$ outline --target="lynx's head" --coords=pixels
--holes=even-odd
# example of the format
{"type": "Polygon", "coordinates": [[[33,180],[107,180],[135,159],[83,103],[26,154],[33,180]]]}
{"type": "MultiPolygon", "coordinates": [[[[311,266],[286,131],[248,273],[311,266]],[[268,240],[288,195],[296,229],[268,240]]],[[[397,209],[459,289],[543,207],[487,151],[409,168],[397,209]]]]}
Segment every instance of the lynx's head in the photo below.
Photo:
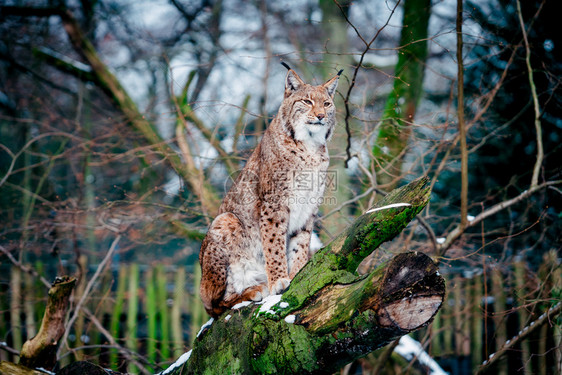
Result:
{"type": "Polygon", "coordinates": [[[286,78],[284,99],[279,110],[281,121],[285,128],[287,135],[297,141],[300,141],[310,145],[323,145],[332,137],[335,124],[336,110],[333,99],[337,86],[339,77],[341,71],[334,77],[321,85],[315,86],[304,83],[303,81],[294,70],[289,69],[286,78]]]}

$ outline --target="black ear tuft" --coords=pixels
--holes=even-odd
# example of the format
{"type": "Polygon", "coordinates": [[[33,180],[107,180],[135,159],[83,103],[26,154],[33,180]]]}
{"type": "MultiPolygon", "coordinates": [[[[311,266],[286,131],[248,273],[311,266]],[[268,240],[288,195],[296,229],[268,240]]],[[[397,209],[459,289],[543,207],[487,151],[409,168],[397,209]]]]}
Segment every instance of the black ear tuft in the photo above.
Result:
{"type": "Polygon", "coordinates": [[[284,66],[287,70],[291,70],[290,66],[286,63],[283,61],[280,62],[282,66],[284,66]]]}
{"type": "Polygon", "coordinates": [[[333,98],[337,87],[340,75],[343,71],[344,70],[340,70],[337,75],[332,78],[322,85],[327,89],[328,94],[333,98]]]}
{"type": "Polygon", "coordinates": [[[304,83],[297,74],[294,70],[290,69],[287,74],[286,78],[285,87],[287,93],[291,93],[296,91],[301,87],[305,84],[304,83]]]}
{"type": "Polygon", "coordinates": [[[341,75],[343,71],[343,69],[341,69],[337,74],[337,76],[341,76],[341,75]]]}

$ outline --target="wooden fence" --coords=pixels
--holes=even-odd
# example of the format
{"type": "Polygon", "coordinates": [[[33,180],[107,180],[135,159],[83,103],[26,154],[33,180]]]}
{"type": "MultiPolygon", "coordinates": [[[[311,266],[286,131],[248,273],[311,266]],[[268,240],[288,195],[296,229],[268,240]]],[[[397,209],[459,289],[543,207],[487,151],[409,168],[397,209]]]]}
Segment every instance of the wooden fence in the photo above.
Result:
{"type": "MultiPolygon", "coordinates": [[[[484,266],[478,272],[459,274],[446,274],[448,295],[442,308],[431,326],[415,333],[415,337],[452,374],[473,374],[488,357],[560,299],[562,283],[560,261],[553,250],[544,259],[538,273],[529,272],[524,261],[517,261],[507,267],[484,266]]],[[[201,325],[208,319],[198,295],[200,266],[186,267],[143,266],[131,263],[105,273],[88,297],[86,308],[121,346],[127,348],[136,359],[156,371],[167,366],[170,362],[189,349],[201,325]]],[[[23,341],[35,334],[42,316],[46,299],[46,287],[35,278],[13,267],[10,271],[10,280],[0,285],[0,342],[19,350],[23,341]]],[[[543,325],[487,371],[499,375],[516,373],[551,374],[560,354],[556,349],[560,344],[560,325],[551,323],[543,325]]],[[[70,332],[68,346],[61,349],[61,366],[76,360],[89,360],[115,370],[134,373],[139,371],[127,362],[122,355],[99,330],[88,316],[80,315],[70,332]]],[[[84,293],[86,282],[79,282],[75,291],[75,302],[84,293]]],[[[0,360],[17,360],[16,356],[0,348],[0,360]]],[[[42,265],[37,263],[36,267],[41,274],[42,265]]]]}

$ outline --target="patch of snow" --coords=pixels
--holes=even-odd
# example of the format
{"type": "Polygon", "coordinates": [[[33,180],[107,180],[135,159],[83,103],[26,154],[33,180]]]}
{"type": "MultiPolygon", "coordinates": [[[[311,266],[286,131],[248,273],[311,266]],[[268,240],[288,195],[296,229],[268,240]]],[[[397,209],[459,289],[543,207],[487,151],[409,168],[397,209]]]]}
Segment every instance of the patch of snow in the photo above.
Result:
{"type": "Polygon", "coordinates": [[[253,302],[250,301],[244,301],[234,305],[231,309],[236,310],[240,309],[249,305],[253,302]]]}
{"type": "Polygon", "coordinates": [[[467,215],[467,220],[469,221],[473,221],[475,218],[475,216],[471,215],[467,215]]]}
{"type": "Polygon", "coordinates": [[[482,302],[486,304],[493,304],[495,301],[495,297],[493,296],[487,296],[482,298],[482,302]]]}
{"type": "Polygon", "coordinates": [[[394,67],[397,63],[398,60],[397,55],[393,54],[394,55],[385,55],[374,53],[366,54],[363,61],[370,64],[374,65],[378,67],[394,67]]]}
{"type": "Polygon", "coordinates": [[[276,313],[270,309],[275,305],[280,302],[282,296],[280,295],[270,295],[264,299],[260,302],[257,304],[262,304],[261,309],[260,307],[259,313],[269,313],[274,314],[276,313]]]}
{"type": "Polygon", "coordinates": [[[407,203],[396,203],[388,205],[382,207],[378,207],[367,211],[364,213],[370,213],[374,212],[391,208],[411,206],[411,204],[407,203]]]}
{"type": "MultiPolygon", "coordinates": [[[[191,349],[190,351],[185,353],[178,358],[172,365],[162,372],[161,372],[155,375],[164,375],[171,372],[174,369],[183,365],[190,358],[192,351],[191,349]]],[[[212,317],[211,320],[213,319],[212,317]]]]}
{"type": "Polygon", "coordinates": [[[225,317],[225,321],[227,321],[227,322],[231,319],[231,315],[230,314],[225,317]]]}
{"type": "Polygon", "coordinates": [[[284,320],[285,320],[285,322],[289,324],[293,324],[295,321],[296,316],[294,315],[290,315],[286,316],[284,320]]]}
{"type": "Polygon", "coordinates": [[[406,335],[401,337],[398,346],[393,350],[397,353],[403,357],[408,361],[417,356],[417,360],[423,365],[429,368],[430,372],[428,373],[431,375],[447,375],[448,373],[443,370],[431,356],[426,352],[424,350],[421,344],[417,341],[406,335]]]}
{"type": "Polygon", "coordinates": [[[175,172],[167,181],[163,186],[162,189],[165,193],[166,195],[171,197],[179,195],[179,192],[182,186],[182,183],[180,177],[175,172]]]}
{"type": "Polygon", "coordinates": [[[290,305],[286,302],[281,302],[279,306],[281,307],[279,308],[286,308],[290,305]]]}
{"type": "Polygon", "coordinates": [[[45,47],[39,47],[39,51],[47,55],[55,58],[62,61],[77,70],[88,73],[92,72],[92,68],[88,65],[81,62],[68,57],[55,51],[45,47]]]}
{"type": "Polygon", "coordinates": [[[196,337],[200,337],[198,336],[207,328],[211,326],[214,321],[214,318],[210,318],[200,329],[196,337]]]}
{"type": "Polygon", "coordinates": [[[436,241],[439,244],[443,244],[446,240],[446,238],[444,237],[439,237],[441,238],[437,238],[436,241]]]}
{"type": "Polygon", "coordinates": [[[313,231],[311,238],[309,249],[310,252],[314,253],[318,250],[322,248],[324,246],[317,233],[313,231]]]}
{"type": "Polygon", "coordinates": [[[37,368],[35,368],[35,370],[51,375],[55,375],[55,373],[41,367],[37,368]]]}

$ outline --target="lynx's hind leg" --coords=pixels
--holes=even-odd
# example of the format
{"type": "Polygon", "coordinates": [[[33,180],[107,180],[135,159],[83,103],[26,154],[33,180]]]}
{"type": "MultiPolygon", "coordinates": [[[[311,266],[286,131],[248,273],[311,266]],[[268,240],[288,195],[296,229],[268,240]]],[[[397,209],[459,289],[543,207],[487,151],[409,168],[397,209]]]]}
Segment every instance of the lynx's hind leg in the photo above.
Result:
{"type": "Polygon", "coordinates": [[[202,271],[202,276],[200,288],[201,299],[208,314],[215,317],[221,314],[226,308],[223,303],[228,286],[227,281],[228,271],[231,261],[230,257],[233,249],[238,248],[242,245],[244,235],[242,225],[236,216],[231,213],[223,213],[216,217],[212,223],[202,244],[199,258],[202,271]]]}
{"type": "Polygon", "coordinates": [[[246,300],[259,301],[268,295],[265,273],[262,266],[254,259],[245,259],[245,251],[249,244],[249,237],[239,219],[233,213],[223,213],[215,218],[209,229],[201,247],[200,258],[202,273],[200,292],[204,306],[209,315],[216,317],[237,303],[246,300]]]}
{"type": "Polygon", "coordinates": [[[207,240],[207,237],[203,242],[200,256],[200,260],[202,276],[200,287],[200,295],[205,309],[209,315],[215,317],[221,314],[224,310],[220,304],[226,290],[226,279],[228,263],[227,257],[224,253],[221,247],[217,246],[216,242],[207,240]]]}

